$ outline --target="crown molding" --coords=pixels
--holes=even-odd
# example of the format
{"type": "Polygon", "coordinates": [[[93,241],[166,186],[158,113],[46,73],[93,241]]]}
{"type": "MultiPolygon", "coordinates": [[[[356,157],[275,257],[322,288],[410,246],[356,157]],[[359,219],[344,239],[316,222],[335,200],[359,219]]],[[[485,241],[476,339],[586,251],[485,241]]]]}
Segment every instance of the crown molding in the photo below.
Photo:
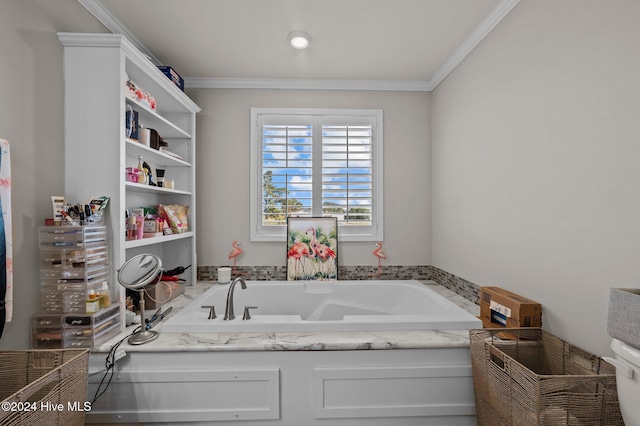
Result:
{"type": "MultiPolygon", "coordinates": [[[[302,90],[350,90],[373,91],[433,91],[489,33],[494,29],[511,10],[516,7],[520,0],[502,0],[443,64],[429,80],[421,81],[344,80],[281,79],[247,79],[225,78],[207,78],[185,77],[185,87],[191,88],[236,89],[279,89],[302,90]]],[[[133,45],[156,65],[161,65],[160,61],[118,20],[109,12],[99,0],[78,0],[89,12],[114,34],[121,34],[129,40],[133,45]]]]}
{"type": "Polygon", "coordinates": [[[360,80],[288,79],[246,79],[224,78],[185,78],[185,87],[192,88],[223,89],[278,89],[301,90],[347,90],[370,91],[430,91],[431,87],[428,81],[394,81],[360,80]]]}
{"type": "Polygon", "coordinates": [[[487,16],[460,46],[453,53],[430,79],[431,90],[435,89],[462,61],[504,18],[521,0],[502,0],[487,16]]]}
{"type": "Polygon", "coordinates": [[[98,0],[77,0],[83,6],[110,31],[115,34],[120,34],[127,38],[135,47],[152,61],[156,65],[162,65],[158,60],[133,34],[98,0]]]}

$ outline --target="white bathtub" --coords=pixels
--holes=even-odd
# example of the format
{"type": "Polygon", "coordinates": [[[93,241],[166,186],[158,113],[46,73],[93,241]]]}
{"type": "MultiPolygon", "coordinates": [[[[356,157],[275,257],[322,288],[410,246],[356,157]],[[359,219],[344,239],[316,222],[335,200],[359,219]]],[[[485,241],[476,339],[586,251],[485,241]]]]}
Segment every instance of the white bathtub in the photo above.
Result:
{"type": "Polygon", "coordinates": [[[234,304],[236,319],[229,321],[223,320],[226,300],[229,285],[216,285],[170,318],[162,326],[162,331],[172,333],[238,332],[341,331],[422,330],[458,330],[483,328],[480,320],[418,281],[382,281],[335,281],[331,282],[309,281],[246,281],[247,289],[242,289],[239,284],[235,286],[234,304]],[[251,320],[242,320],[244,306],[258,306],[251,310],[251,320]],[[209,309],[201,306],[215,305],[217,319],[208,320],[209,309]]]}

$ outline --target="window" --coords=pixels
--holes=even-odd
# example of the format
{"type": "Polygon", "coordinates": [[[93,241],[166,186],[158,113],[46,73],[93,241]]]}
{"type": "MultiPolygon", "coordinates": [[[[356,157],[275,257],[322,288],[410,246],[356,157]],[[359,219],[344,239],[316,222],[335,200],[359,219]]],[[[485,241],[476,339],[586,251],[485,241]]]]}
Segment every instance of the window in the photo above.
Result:
{"type": "Polygon", "coordinates": [[[339,226],[338,235],[341,241],[368,241],[382,239],[382,110],[343,110],[271,109],[253,108],[251,112],[252,127],[251,138],[251,241],[285,241],[287,217],[337,217],[339,226]]]}

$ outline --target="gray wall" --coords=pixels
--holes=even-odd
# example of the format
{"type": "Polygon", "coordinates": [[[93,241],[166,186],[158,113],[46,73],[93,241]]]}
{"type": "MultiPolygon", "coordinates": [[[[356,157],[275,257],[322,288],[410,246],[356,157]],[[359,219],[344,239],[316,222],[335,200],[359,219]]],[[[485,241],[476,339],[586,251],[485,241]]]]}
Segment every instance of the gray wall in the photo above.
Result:
{"type": "MultiPolygon", "coordinates": [[[[251,107],[312,108],[364,108],[384,110],[384,249],[388,256],[386,265],[429,265],[431,261],[430,215],[431,209],[430,192],[429,93],[406,92],[329,91],[307,90],[253,90],[202,89],[189,91],[189,95],[203,110],[197,117],[197,149],[199,161],[197,165],[198,205],[198,265],[223,265],[229,263],[227,256],[234,240],[240,240],[245,251],[238,263],[247,266],[270,265],[285,265],[286,255],[283,243],[250,243],[249,238],[249,202],[250,111],[251,107]]],[[[377,259],[372,254],[374,242],[345,242],[340,245],[340,265],[377,265],[377,259]]]]}
{"type": "MultiPolygon", "coordinates": [[[[0,5],[0,136],[11,143],[12,177],[14,280],[14,319],[6,325],[0,344],[1,350],[24,349],[30,347],[31,316],[38,311],[40,300],[39,269],[37,245],[37,228],[44,224],[44,219],[51,216],[50,195],[63,194],[63,92],[62,47],[56,35],[56,31],[103,32],[104,28],[75,0],[1,0],[0,5]]],[[[87,152],[87,159],[91,162],[91,155],[87,152]]],[[[90,153],[97,157],[100,153],[90,153]]]]}
{"type": "Polygon", "coordinates": [[[598,354],[610,353],[606,322],[609,287],[638,287],[640,242],[640,100],[640,56],[636,55],[640,40],[640,3],[634,0],[523,0],[432,94],[433,265],[478,284],[501,286],[543,303],[543,328],[577,345],[598,354]]]}

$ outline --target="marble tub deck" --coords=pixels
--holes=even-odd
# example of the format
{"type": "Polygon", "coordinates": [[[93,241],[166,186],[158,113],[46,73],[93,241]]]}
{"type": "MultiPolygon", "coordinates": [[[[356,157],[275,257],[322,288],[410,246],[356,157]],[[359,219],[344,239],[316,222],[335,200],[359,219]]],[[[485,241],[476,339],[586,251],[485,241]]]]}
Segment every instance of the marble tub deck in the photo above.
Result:
{"type": "MultiPolygon", "coordinates": [[[[196,351],[263,351],[267,350],[282,351],[342,350],[369,350],[469,347],[469,334],[467,330],[344,332],[281,332],[271,333],[265,332],[201,333],[163,333],[161,324],[152,329],[159,332],[159,337],[154,341],[141,345],[130,345],[125,341],[121,346],[127,352],[173,352],[196,351]]],[[[187,286],[184,293],[163,306],[163,311],[171,305],[173,309],[166,319],[170,317],[217,283],[209,282],[199,282],[194,286],[187,286]]],[[[421,281],[426,285],[475,316],[479,315],[479,306],[469,301],[446,288],[432,281],[421,281]]],[[[130,334],[136,326],[131,326],[119,335],[91,351],[96,352],[108,352],[114,344],[130,334]]]]}

